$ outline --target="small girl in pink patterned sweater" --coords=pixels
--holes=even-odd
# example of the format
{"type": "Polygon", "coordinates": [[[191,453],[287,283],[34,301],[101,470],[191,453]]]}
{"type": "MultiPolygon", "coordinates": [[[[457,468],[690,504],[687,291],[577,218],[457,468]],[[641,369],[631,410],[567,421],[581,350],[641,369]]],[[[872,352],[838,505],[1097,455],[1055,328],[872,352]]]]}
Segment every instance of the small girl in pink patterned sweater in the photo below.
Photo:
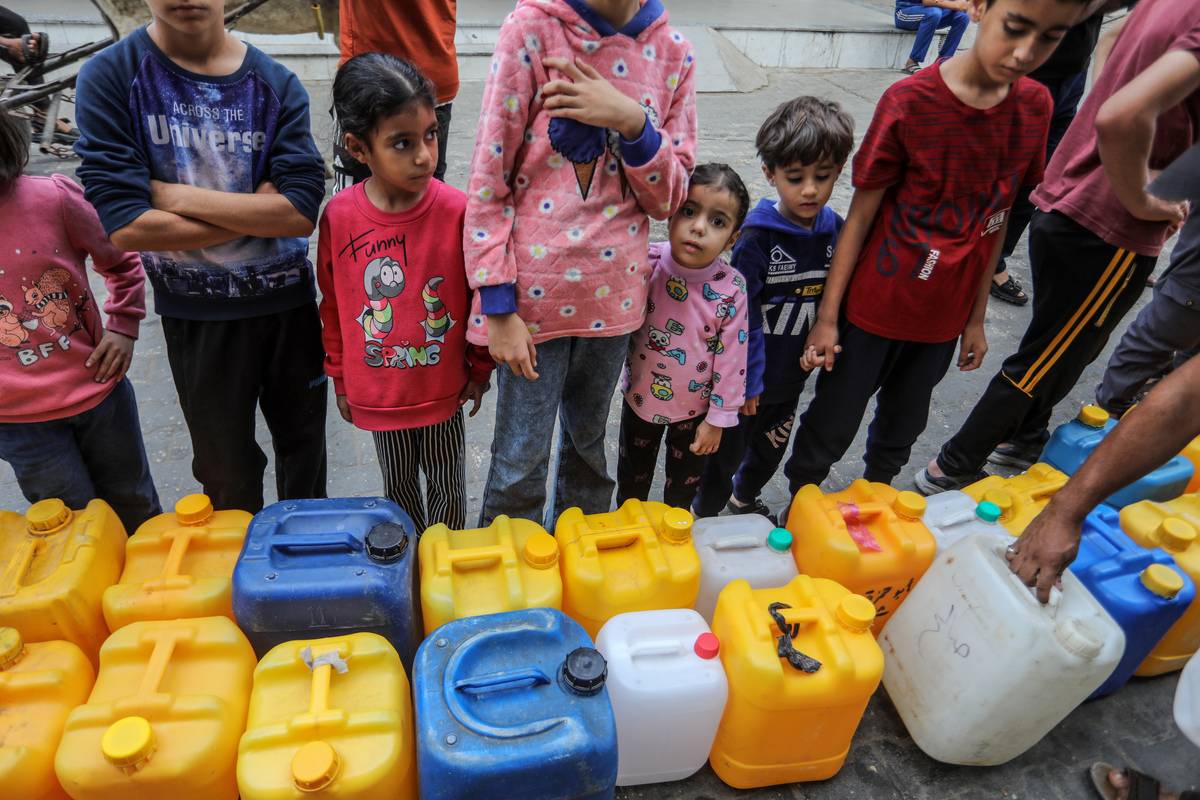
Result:
{"type": "Polygon", "coordinates": [[[628,334],[642,326],[650,267],[647,258],[649,217],[665,220],[684,203],[695,150],[694,60],[687,40],[669,26],[661,0],[521,0],[501,28],[484,96],[469,186],[464,235],[467,275],[477,295],[466,335],[471,343],[486,344],[499,365],[495,438],[481,515],[484,526],[500,514],[553,523],[564,508],[578,505],[587,513],[607,511],[614,485],[606,469],[604,446],[609,404],[627,348],[628,334]],[[544,510],[552,433],[556,417],[562,430],[552,509],[544,510]]]}
{"type": "Polygon", "coordinates": [[[733,244],[750,206],[749,194],[737,173],[727,165],[710,163],[695,168],[686,202],[669,221],[669,242],[650,245],[651,272],[645,324],[631,339],[623,385],[625,401],[621,418],[617,502],[648,498],[661,442],[665,433],[667,444],[664,501],[669,505],[690,510],[708,456],[718,450],[724,428],[737,426],[746,391],[748,323],[746,281],[721,255],[733,244]]]}

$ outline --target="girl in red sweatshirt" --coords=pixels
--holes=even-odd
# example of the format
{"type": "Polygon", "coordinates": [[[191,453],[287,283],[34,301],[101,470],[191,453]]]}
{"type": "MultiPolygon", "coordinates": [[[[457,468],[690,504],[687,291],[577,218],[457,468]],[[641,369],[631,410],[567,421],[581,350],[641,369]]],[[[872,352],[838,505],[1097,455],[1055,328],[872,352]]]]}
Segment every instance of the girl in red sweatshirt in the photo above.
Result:
{"type": "Polygon", "coordinates": [[[333,379],[338,407],[345,420],[372,432],[388,496],[411,515],[419,532],[438,522],[457,530],[465,527],[464,404],[472,402],[471,417],[477,412],[494,366],[485,347],[468,346],[465,331],[472,296],[465,275],[462,241],[465,195],[432,177],[439,158],[433,85],[410,63],[383,53],[367,53],[348,60],[338,71],[333,88],[334,107],[350,154],[371,168],[371,178],[336,195],[326,206],[319,225],[317,275],[323,297],[320,305],[328,375],[333,379]],[[422,469],[426,476],[428,508],[418,480],[422,469]]]}

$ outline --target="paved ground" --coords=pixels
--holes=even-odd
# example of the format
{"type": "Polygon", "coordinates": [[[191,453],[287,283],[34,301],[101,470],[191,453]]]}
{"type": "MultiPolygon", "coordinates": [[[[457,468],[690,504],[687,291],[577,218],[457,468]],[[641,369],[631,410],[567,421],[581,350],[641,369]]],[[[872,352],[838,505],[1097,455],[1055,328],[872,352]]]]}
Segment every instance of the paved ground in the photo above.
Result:
{"type": "MultiPolygon", "coordinates": [[[[741,797],[763,800],[811,798],[1086,798],[1093,795],[1083,778],[1084,769],[1096,758],[1136,765],[1181,787],[1197,783],[1197,755],[1171,722],[1171,702],[1176,679],[1172,676],[1134,683],[1114,696],[1082,707],[1034,749],[1008,765],[991,769],[954,768],[933,762],[914,747],[882,691],[872,702],[843,771],[831,781],[741,793],[726,788],[707,768],[688,782],[619,792],[622,799],[660,798],[706,800],[741,797]]],[[[700,159],[728,161],[740,171],[756,197],[768,191],[754,157],[752,141],[759,122],[779,102],[801,92],[838,98],[856,116],[861,137],[879,93],[898,76],[887,72],[810,72],[774,73],[767,88],[740,95],[702,95],[698,101],[701,124],[700,159]]],[[[190,475],[190,446],[167,368],[160,323],[153,315],[144,323],[131,376],[139,393],[143,430],[159,491],[167,504],[197,488],[190,475]]],[[[991,348],[986,370],[965,374],[952,372],[939,387],[928,427],[899,483],[907,485],[912,475],[959,425],[1003,356],[1015,347],[1029,311],[995,303],[989,310],[988,329],[991,348]]],[[[381,481],[369,436],[343,423],[331,405],[328,432],[331,465],[329,491],[335,495],[366,495],[380,493],[381,481]]],[[[481,86],[467,83],[456,103],[448,182],[464,186],[481,86]]],[[[485,476],[494,410],[490,400],[468,429],[468,489],[475,509],[485,476]]],[[[324,148],[330,139],[327,84],[313,84],[314,129],[324,148]]],[[[862,436],[826,482],[839,489],[861,473],[862,436]]],[[[1069,417],[1080,403],[1087,401],[1108,354],[1089,370],[1068,402],[1061,407],[1056,421],[1069,417]]],[[[21,509],[25,506],[8,466],[0,464],[0,507],[21,509]]],[[[33,170],[73,172],[74,162],[54,163],[38,157],[33,170]]],[[[786,486],[777,479],[765,496],[776,508],[786,501],[786,486]]],[[[844,176],[832,202],[843,213],[849,201],[849,179],[844,176]]],[[[1029,286],[1023,246],[1013,267],[1017,275],[1029,286]]],[[[260,441],[269,449],[268,433],[260,427],[260,441]]],[[[615,432],[618,418],[615,398],[611,422],[615,432]]],[[[609,443],[611,459],[615,459],[615,435],[609,443]]]]}

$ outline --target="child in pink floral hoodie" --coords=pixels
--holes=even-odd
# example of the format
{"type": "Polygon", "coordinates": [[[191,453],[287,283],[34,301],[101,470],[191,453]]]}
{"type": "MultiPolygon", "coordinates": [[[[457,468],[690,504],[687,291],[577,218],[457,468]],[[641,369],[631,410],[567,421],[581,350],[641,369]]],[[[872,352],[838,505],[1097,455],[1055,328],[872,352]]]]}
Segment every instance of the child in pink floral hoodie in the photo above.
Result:
{"type": "Polygon", "coordinates": [[[501,28],[485,92],[468,193],[464,238],[467,275],[477,294],[467,334],[470,342],[488,345],[499,369],[495,437],[480,524],[501,514],[542,521],[553,426],[557,416],[562,432],[552,508],[545,520],[549,527],[565,507],[580,506],[587,514],[609,509],[614,484],[607,472],[604,444],[610,402],[626,351],[629,333],[642,326],[650,267],[647,260],[648,218],[666,219],[684,203],[695,150],[694,60],[687,40],[669,26],[661,0],[521,0],[501,28]]]}

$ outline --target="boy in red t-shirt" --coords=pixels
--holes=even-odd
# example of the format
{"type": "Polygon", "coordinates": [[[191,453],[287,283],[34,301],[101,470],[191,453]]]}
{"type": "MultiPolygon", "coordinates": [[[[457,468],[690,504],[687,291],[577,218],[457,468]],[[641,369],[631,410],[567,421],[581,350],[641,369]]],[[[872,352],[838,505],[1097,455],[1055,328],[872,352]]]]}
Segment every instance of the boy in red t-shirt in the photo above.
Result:
{"type": "Polygon", "coordinates": [[[817,319],[805,351],[824,366],[812,402],[802,418],[793,453],[784,470],[793,493],[805,484],[821,482],[853,441],[871,396],[878,394],[876,416],[869,430],[865,459],[867,480],[890,483],[908,460],[913,443],[925,428],[932,390],[946,373],[961,336],[958,367],[965,372],[980,367],[987,348],[983,325],[990,279],[1000,253],[1010,208],[1020,186],[1035,186],[1041,179],[1051,106],[1048,90],[1024,76],[1040,65],[1090,4],[1084,0],[971,0],[971,14],[979,28],[972,48],[896,83],[883,94],[853,165],[854,196],[833,259],[817,319]]]}

